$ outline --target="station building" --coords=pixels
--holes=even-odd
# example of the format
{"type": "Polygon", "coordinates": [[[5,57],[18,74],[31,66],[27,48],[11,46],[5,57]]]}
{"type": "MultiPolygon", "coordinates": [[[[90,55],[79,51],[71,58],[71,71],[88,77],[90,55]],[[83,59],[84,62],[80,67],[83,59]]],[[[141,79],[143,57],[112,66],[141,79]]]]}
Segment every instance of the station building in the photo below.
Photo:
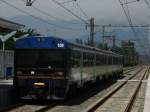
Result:
{"type": "Polygon", "coordinates": [[[135,50],[135,46],[134,43],[129,40],[130,41],[122,41],[122,47],[124,51],[124,55],[123,53],[124,59],[124,65],[127,66],[132,66],[136,64],[137,62],[136,63],[137,59],[136,54],[137,56],[137,54],[135,50]]]}
{"type": "MultiPolygon", "coordinates": [[[[8,77],[13,75],[13,69],[14,67],[13,68],[14,64],[13,62],[14,58],[14,52],[11,50],[7,50],[3,51],[1,48],[0,53],[0,78],[8,77]]],[[[11,21],[1,18],[0,19],[0,35],[5,35],[13,31],[15,31],[19,29],[22,29],[26,26],[12,21],[11,21]]],[[[2,42],[0,39],[0,46],[2,46],[2,42]]]]}

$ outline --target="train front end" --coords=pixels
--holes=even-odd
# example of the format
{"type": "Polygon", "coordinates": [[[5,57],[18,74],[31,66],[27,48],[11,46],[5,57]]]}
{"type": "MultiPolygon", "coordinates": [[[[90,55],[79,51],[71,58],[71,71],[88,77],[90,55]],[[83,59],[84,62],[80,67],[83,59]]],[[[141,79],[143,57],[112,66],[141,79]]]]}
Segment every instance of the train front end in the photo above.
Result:
{"type": "Polygon", "coordinates": [[[54,99],[63,100],[66,96],[66,95],[68,88],[68,66],[69,68],[68,63],[67,57],[68,58],[67,42],[63,40],[49,37],[26,37],[28,38],[18,40],[16,43],[14,67],[14,74],[15,72],[14,79],[14,86],[15,88],[18,92],[21,98],[26,99],[54,99]]]}

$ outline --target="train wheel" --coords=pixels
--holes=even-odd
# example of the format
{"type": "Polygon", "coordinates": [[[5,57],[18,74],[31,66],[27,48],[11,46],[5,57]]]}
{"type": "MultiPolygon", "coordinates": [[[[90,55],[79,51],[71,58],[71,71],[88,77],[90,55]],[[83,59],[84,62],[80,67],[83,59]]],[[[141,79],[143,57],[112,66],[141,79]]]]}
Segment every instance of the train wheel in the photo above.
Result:
{"type": "Polygon", "coordinates": [[[72,84],[69,88],[69,91],[67,96],[70,98],[73,96],[76,96],[77,94],[77,85],[75,84],[73,86],[72,84]]]}

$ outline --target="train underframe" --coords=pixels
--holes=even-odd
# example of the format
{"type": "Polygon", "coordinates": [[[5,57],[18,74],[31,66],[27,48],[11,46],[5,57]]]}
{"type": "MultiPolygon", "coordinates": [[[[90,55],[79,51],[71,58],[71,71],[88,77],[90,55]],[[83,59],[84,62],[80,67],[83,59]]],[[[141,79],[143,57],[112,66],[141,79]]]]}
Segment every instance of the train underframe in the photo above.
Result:
{"type": "Polygon", "coordinates": [[[64,100],[66,98],[67,88],[67,81],[62,79],[49,79],[39,78],[29,79],[31,78],[26,79],[22,79],[14,77],[14,86],[19,95],[20,98],[23,99],[47,99],[64,100]]]}
{"type": "Polygon", "coordinates": [[[96,77],[94,81],[92,80],[84,80],[81,85],[81,80],[77,81],[69,82],[68,80],[61,77],[58,78],[54,77],[53,78],[47,77],[48,78],[38,77],[39,78],[32,76],[22,76],[14,77],[14,86],[18,94],[21,99],[44,99],[59,100],[63,100],[67,98],[69,93],[69,95],[71,95],[75,93],[77,88],[83,88],[85,85],[87,88],[87,84],[90,82],[94,83],[92,82],[100,81],[101,79],[105,79],[111,77],[117,77],[121,75],[122,74],[122,70],[118,71],[117,71],[110,74],[104,74],[96,77]]]}

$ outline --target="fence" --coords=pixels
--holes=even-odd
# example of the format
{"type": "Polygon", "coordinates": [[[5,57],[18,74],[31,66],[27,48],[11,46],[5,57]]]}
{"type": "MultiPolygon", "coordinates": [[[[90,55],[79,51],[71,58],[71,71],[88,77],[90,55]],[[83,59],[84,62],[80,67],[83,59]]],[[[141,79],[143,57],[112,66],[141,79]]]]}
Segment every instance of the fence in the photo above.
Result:
{"type": "Polygon", "coordinates": [[[13,76],[14,64],[14,51],[8,50],[2,51],[4,50],[0,50],[0,78],[8,77],[12,77],[13,76]]]}

